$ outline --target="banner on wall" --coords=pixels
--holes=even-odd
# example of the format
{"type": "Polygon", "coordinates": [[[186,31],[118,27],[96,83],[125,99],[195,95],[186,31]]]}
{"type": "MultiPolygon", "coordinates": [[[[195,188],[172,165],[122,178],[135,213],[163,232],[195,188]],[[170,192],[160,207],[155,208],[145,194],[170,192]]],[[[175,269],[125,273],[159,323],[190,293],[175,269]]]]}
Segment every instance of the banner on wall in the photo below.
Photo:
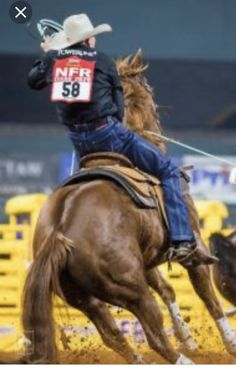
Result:
{"type": "Polygon", "coordinates": [[[30,155],[9,156],[5,157],[1,154],[0,159],[0,196],[7,196],[37,192],[50,193],[58,182],[58,158],[53,156],[43,155],[36,155],[34,156],[30,155]]]}
{"type": "MultiPolygon", "coordinates": [[[[191,155],[187,155],[183,157],[183,165],[193,165],[194,168],[190,174],[191,178],[191,193],[195,199],[218,200],[225,202],[227,204],[236,204],[236,185],[229,184],[229,176],[232,166],[222,163],[218,162],[213,159],[205,157],[191,155]]],[[[231,161],[236,163],[236,156],[223,156],[221,157],[231,161]]]]}
{"type": "MultiPolygon", "coordinates": [[[[11,196],[16,194],[20,194],[36,192],[50,193],[54,189],[65,179],[70,175],[72,153],[63,153],[58,155],[29,155],[14,156],[8,157],[0,156],[0,196],[11,196]]],[[[232,167],[226,164],[217,162],[212,159],[193,155],[186,155],[181,158],[175,157],[176,164],[180,166],[185,165],[194,165],[194,170],[190,173],[191,177],[191,193],[195,199],[199,199],[218,200],[223,201],[228,204],[236,204],[236,185],[229,184],[229,174],[232,167]]],[[[224,157],[230,160],[236,163],[236,156],[234,157],[224,157]]]]}

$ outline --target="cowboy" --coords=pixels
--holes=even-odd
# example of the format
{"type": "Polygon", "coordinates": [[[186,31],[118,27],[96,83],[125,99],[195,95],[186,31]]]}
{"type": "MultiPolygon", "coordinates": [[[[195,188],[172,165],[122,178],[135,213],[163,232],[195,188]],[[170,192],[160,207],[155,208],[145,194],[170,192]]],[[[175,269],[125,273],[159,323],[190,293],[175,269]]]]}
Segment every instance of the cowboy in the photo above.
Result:
{"type": "Polygon", "coordinates": [[[114,60],[96,49],[96,36],[105,32],[109,32],[113,29],[105,23],[94,28],[87,14],[71,15],[65,19],[62,30],[45,39],[41,46],[45,52],[44,56],[35,63],[29,74],[28,82],[31,88],[39,90],[51,84],[51,101],[55,102],[59,119],[69,130],[69,136],[75,149],[78,161],[87,154],[102,151],[113,151],[127,156],[139,169],[157,177],[161,180],[170,230],[170,245],[173,259],[180,261],[192,254],[197,245],[190,223],[188,211],[181,192],[180,183],[180,171],[170,158],[160,153],[156,147],[130,130],[122,124],[124,112],[124,98],[122,88],[114,60]]]}

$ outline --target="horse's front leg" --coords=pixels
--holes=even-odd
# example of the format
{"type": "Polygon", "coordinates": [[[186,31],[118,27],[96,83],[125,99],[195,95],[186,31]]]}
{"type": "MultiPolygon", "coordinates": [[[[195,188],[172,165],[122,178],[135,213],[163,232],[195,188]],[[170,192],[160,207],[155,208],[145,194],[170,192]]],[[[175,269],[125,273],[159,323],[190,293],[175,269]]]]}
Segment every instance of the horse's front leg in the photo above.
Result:
{"type": "Polygon", "coordinates": [[[171,318],[176,338],[181,342],[180,346],[190,351],[193,351],[197,349],[197,344],[193,338],[190,331],[188,326],[184,320],[182,316],[178,305],[176,302],[176,298],[175,293],[172,287],[163,277],[160,271],[157,268],[147,271],[147,280],[150,287],[158,293],[163,301],[167,307],[171,318]]]}
{"type": "Polygon", "coordinates": [[[228,320],[225,316],[222,309],[218,299],[215,294],[211,280],[209,268],[206,266],[199,266],[197,267],[187,268],[188,273],[193,286],[197,294],[201,298],[215,322],[218,329],[220,333],[225,346],[228,352],[236,357],[236,332],[230,325],[228,320]]]}

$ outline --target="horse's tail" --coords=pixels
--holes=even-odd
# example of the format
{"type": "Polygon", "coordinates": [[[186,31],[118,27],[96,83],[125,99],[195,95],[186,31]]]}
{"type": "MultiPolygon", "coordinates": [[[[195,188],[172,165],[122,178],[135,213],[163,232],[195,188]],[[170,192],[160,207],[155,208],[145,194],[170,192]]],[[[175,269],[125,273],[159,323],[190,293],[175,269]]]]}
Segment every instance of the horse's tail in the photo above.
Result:
{"type": "Polygon", "coordinates": [[[34,261],[29,272],[25,283],[23,301],[23,316],[22,320],[26,342],[26,361],[33,362],[51,363],[56,361],[56,347],[54,325],[52,310],[52,293],[56,293],[63,297],[63,294],[60,285],[59,279],[61,270],[65,267],[67,258],[67,251],[72,247],[72,242],[59,231],[59,225],[55,225],[55,220],[47,225],[45,240],[42,241],[42,224],[39,220],[39,222],[34,241],[34,249],[38,250],[34,261]],[[35,242],[39,242],[40,238],[40,244],[35,244],[35,242]]]}

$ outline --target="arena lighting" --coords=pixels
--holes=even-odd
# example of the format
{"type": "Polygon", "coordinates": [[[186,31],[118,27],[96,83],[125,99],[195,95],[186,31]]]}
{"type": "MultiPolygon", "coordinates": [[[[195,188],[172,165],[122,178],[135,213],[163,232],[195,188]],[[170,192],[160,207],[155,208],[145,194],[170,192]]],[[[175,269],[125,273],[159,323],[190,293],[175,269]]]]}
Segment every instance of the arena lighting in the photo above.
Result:
{"type": "Polygon", "coordinates": [[[182,147],[192,151],[196,153],[198,153],[202,155],[213,159],[218,161],[229,165],[233,167],[229,175],[229,183],[235,185],[236,185],[236,170],[235,163],[231,161],[209,153],[202,150],[196,148],[192,146],[185,144],[181,142],[165,136],[161,134],[155,133],[151,131],[144,131],[148,134],[162,139],[166,141],[182,147]]]}

